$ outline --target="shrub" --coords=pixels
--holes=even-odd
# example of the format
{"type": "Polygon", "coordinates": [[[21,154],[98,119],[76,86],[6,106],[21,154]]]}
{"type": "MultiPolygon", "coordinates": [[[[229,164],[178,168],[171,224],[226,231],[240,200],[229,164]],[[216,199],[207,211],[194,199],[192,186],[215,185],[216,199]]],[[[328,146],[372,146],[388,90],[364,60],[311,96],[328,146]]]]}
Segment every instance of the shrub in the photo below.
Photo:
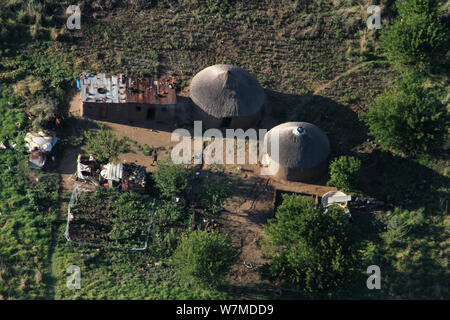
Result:
{"type": "Polygon", "coordinates": [[[44,86],[41,79],[33,76],[29,76],[25,78],[25,79],[18,82],[13,86],[14,94],[15,94],[20,97],[25,99],[35,97],[33,96],[40,92],[44,89],[44,86]]]}
{"type": "Polygon", "coordinates": [[[231,189],[232,187],[230,182],[214,181],[207,175],[205,178],[197,200],[198,204],[204,209],[204,214],[208,216],[214,216],[222,207],[226,201],[226,200],[231,194],[231,189]]]}
{"type": "Polygon", "coordinates": [[[111,129],[106,126],[102,124],[99,124],[99,129],[85,132],[84,135],[86,139],[86,145],[84,149],[88,152],[92,153],[97,160],[101,163],[114,162],[118,161],[118,158],[121,153],[129,152],[130,148],[127,138],[118,139],[111,129]]]}
{"type": "Polygon", "coordinates": [[[30,111],[35,117],[32,123],[33,130],[36,132],[42,131],[53,130],[55,125],[55,121],[57,114],[57,104],[54,100],[48,99],[41,99],[38,104],[31,108],[30,111]]]}
{"type": "Polygon", "coordinates": [[[347,156],[341,156],[333,161],[330,165],[330,179],[327,184],[331,186],[334,186],[346,192],[352,191],[357,185],[359,178],[360,173],[361,161],[355,157],[347,156]]]}
{"type": "Polygon", "coordinates": [[[143,154],[146,156],[151,156],[153,153],[153,149],[149,146],[146,144],[145,143],[143,150],[143,154]]]}
{"type": "Polygon", "coordinates": [[[232,246],[228,237],[221,235],[217,232],[196,231],[196,232],[189,234],[182,235],[181,241],[172,258],[172,263],[177,269],[178,276],[184,281],[204,287],[212,286],[216,286],[222,282],[222,277],[229,272],[230,268],[237,260],[239,256],[239,251],[232,246]]]}
{"type": "Polygon", "coordinates": [[[275,218],[269,220],[265,227],[265,237],[262,242],[262,246],[265,256],[272,259],[271,263],[266,263],[261,269],[262,277],[272,281],[278,281],[281,285],[294,288],[301,291],[305,297],[323,297],[337,295],[340,290],[350,288],[355,277],[359,277],[361,273],[357,268],[360,263],[360,259],[358,255],[359,243],[356,238],[357,234],[353,225],[347,222],[342,210],[336,206],[328,206],[328,211],[324,214],[322,207],[317,207],[312,200],[295,195],[284,195],[282,204],[278,207],[275,218]]]}
{"type": "Polygon", "coordinates": [[[425,89],[420,81],[414,76],[409,76],[402,79],[395,84],[393,90],[387,91],[384,95],[377,97],[367,114],[361,117],[369,127],[369,134],[375,137],[377,143],[385,150],[391,150],[395,153],[403,153],[407,155],[413,155],[425,152],[442,145],[446,135],[449,122],[449,117],[446,107],[439,100],[434,92],[429,89],[425,89]]]}
{"type": "Polygon", "coordinates": [[[152,205],[149,198],[145,196],[131,192],[127,192],[120,195],[115,204],[116,208],[113,217],[112,229],[109,235],[111,239],[116,241],[118,244],[135,245],[142,245],[145,239],[148,223],[149,225],[149,216],[152,209],[152,205]]]}
{"type": "Polygon", "coordinates": [[[158,204],[157,212],[158,214],[160,224],[167,224],[172,225],[183,222],[186,222],[189,215],[189,212],[182,206],[174,202],[170,201],[163,201],[158,204]]]}
{"type": "Polygon", "coordinates": [[[445,50],[447,43],[446,29],[440,22],[436,5],[437,1],[431,0],[406,0],[404,1],[397,1],[396,5],[398,9],[399,15],[390,26],[383,28],[380,40],[380,45],[384,50],[388,59],[396,66],[404,66],[417,68],[423,70],[429,69],[431,63],[448,50],[445,50]]]}
{"type": "Polygon", "coordinates": [[[180,164],[179,165],[158,163],[156,171],[153,174],[153,178],[159,191],[161,192],[162,196],[167,198],[184,196],[187,194],[189,186],[190,170],[185,168],[184,165],[180,164]]]}

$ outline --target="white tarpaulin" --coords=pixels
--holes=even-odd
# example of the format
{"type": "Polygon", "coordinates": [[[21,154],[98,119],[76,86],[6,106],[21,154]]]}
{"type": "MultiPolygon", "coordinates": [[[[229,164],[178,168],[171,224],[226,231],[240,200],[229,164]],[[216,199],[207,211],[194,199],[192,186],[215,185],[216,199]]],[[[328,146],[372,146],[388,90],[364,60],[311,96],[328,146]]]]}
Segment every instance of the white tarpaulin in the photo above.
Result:
{"type": "Polygon", "coordinates": [[[90,167],[81,163],[82,162],[78,162],[77,167],[77,177],[81,179],[85,179],[88,177],[84,175],[83,176],[83,172],[87,172],[92,173],[90,167]]]}
{"type": "Polygon", "coordinates": [[[120,164],[114,164],[110,163],[106,165],[105,165],[103,170],[100,172],[101,176],[107,180],[112,180],[117,182],[123,179],[123,164],[119,163],[120,164]]]}
{"type": "Polygon", "coordinates": [[[351,197],[340,191],[330,191],[323,195],[322,200],[322,204],[325,209],[327,207],[334,203],[339,204],[345,204],[349,201],[351,201],[351,197]]]}
{"type": "Polygon", "coordinates": [[[46,152],[51,152],[52,149],[59,139],[55,136],[50,136],[41,131],[42,132],[36,133],[30,133],[32,132],[27,133],[25,137],[26,147],[28,150],[30,152],[36,148],[39,150],[46,152]]]}

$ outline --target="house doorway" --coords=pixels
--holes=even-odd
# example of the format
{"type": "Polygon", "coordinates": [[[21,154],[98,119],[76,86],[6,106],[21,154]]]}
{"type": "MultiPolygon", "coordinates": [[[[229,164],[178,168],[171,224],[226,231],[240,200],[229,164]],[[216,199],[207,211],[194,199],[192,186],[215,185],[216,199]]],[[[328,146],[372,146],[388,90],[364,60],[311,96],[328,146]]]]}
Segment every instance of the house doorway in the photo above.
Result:
{"type": "Polygon", "coordinates": [[[147,120],[155,120],[155,110],[152,108],[151,108],[147,109],[146,121],[147,120]]]}

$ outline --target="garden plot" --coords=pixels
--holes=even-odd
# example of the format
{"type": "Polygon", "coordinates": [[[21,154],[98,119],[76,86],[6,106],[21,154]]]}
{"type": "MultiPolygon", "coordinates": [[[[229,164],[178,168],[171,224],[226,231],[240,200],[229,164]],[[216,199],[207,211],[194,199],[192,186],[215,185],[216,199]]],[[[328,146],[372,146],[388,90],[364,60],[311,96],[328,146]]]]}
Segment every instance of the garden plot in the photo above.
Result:
{"type": "Polygon", "coordinates": [[[140,195],[132,192],[121,193],[116,191],[100,187],[94,190],[82,188],[77,184],[75,184],[68,210],[66,233],[67,240],[79,244],[83,244],[101,247],[107,247],[134,250],[143,250],[147,247],[150,228],[152,221],[154,210],[154,199],[144,195],[140,195]]]}

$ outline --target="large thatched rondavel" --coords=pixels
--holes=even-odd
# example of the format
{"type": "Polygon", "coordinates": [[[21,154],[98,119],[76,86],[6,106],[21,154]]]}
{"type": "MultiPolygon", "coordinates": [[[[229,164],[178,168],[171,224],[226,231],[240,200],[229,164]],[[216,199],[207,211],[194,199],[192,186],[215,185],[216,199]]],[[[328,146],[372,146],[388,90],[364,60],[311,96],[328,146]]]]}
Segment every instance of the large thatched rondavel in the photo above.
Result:
{"type": "Polygon", "coordinates": [[[255,77],[245,70],[236,66],[226,65],[221,64],[208,67],[196,74],[192,80],[190,87],[190,97],[196,105],[196,118],[203,121],[204,127],[216,127],[247,128],[256,124],[260,120],[265,97],[264,90],[255,77]]]}

